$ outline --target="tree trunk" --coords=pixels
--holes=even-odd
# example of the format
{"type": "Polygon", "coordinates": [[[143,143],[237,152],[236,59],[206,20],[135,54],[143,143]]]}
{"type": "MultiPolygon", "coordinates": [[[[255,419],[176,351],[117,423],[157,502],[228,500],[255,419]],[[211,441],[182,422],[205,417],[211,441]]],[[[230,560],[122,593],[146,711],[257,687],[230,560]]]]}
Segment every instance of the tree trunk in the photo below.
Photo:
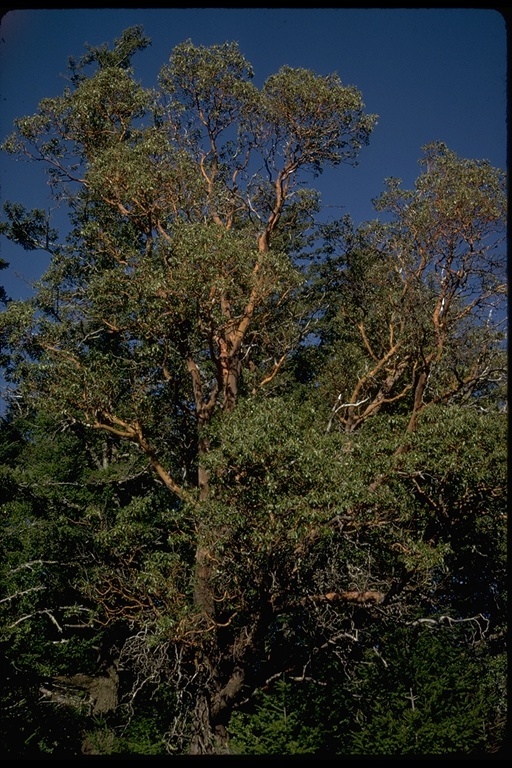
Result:
{"type": "MultiPolygon", "coordinates": [[[[244,664],[246,651],[253,646],[250,639],[237,644],[241,651],[240,657],[235,653],[236,659],[230,658],[232,665],[232,671],[230,676],[223,686],[220,682],[219,667],[210,667],[211,659],[206,659],[207,651],[203,651],[204,657],[203,669],[209,670],[209,679],[203,688],[198,687],[193,715],[190,754],[230,754],[228,727],[234,704],[242,691],[245,679],[244,664]]],[[[233,646],[229,655],[233,657],[233,646]]],[[[246,638],[251,638],[250,631],[246,638]]]]}
{"type": "Polygon", "coordinates": [[[193,714],[192,729],[192,733],[190,745],[190,754],[197,755],[215,754],[215,739],[210,719],[210,708],[207,694],[199,690],[196,700],[193,714]]]}
{"type": "MultiPolygon", "coordinates": [[[[229,754],[228,724],[233,702],[242,687],[244,676],[243,671],[236,669],[236,660],[230,659],[233,671],[227,683],[222,682],[225,672],[221,675],[218,661],[223,658],[222,647],[219,646],[217,634],[217,612],[212,577],[212,549],[216,539],[215,530],[206,519],[198,522],[195,564],[194,603],[204,619],[205,644],[197,649],[196,664],[200,671],[196,696],[192,717],[192,731],[189,750],[191,755],[229,754]]],[[[209,423],[218,396],[216,388],[205,404],[203,387],[197,367],[189,355],[187,364],[191,374],[197,411],[199,505],[207,501],[210,494],[208,473],[204,466],[204,459],[210,448],[204,429],[209,423]]],[[[223,397],[221,405],[224,412],[233,411],[236,405],[241,367],[237,350],[232,350],[232,344],[221,344],[222,353],[219,362],[221,385],[219,389],[223,397]]]]}
{"type": "Polygon", "coordinates": [[[212,713],[209,698],[207,694],[203,692],[199,692],[195,703],[192,727],[192,735],[190,745],[190,755],[223,755],[230,754],[228,733],[227,729],[222,723],[213,723],[212,713]]]}

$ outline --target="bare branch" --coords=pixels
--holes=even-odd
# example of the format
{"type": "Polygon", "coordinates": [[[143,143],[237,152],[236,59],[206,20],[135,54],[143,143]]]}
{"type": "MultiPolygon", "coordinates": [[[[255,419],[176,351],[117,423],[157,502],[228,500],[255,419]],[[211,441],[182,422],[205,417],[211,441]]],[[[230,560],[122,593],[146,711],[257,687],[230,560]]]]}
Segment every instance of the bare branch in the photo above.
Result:
{"type": "Polygon", "coordinates": [[[46,589],[46,587],[41,585],[17,592],[4,598],[0,600],[0,603],[8,602],[15,599],[26,595],[30,593],[41,591],[46,589]]]}

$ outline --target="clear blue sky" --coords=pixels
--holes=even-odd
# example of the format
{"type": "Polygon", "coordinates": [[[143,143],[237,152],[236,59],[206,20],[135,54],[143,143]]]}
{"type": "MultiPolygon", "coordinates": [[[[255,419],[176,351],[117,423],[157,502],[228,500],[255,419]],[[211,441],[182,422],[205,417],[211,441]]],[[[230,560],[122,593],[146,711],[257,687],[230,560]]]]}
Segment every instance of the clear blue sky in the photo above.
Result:
{"type": "MultiPolygon", "coordinates": [[[[9,11],[2,19],[0,30],[0,141],[11,131],[13,119],[35,113],[40,98],[57,96],[64,90],[68,56],[81,57],[85,44],[111,43],[127,27],[141,23],[153,46],[136,55],[133,62],[137,79],[146,87],[157,87],[157,73],[176,45],[190,38],[196,46],[236,41],[255,70],[255,83],[259,86],[283,65],[310,69],[319,74],[338,73],[343,83],[359,88],[368,112],[380,115],[369,146],[361,150],[358,168],[341,167],[325,173],[317,182],[327,214],[349,213],[357,223],[376,216],[371,201],[382,191],[385,177],[401,177],[404,187],[411,188],[420,170],[418,164],[423,144],[439,140],[463,157],[487,160],[497,167],[506,168],[507,52],[506,22],[498,11],[491,9],[334,8],[189,8],[54,9],[9,11]]],[[[11,200],[33,207],[49,208],[48,189],[41,166],[17,162],[2,153],[0,157],[0,203],[11,200]]],[[[25,298],[48,262],[44,253],[26,253],[4,240],[0,245],[0,256],[10,263],[10,269],[0,272],[0,282],[13,298],[25,298]]]]}

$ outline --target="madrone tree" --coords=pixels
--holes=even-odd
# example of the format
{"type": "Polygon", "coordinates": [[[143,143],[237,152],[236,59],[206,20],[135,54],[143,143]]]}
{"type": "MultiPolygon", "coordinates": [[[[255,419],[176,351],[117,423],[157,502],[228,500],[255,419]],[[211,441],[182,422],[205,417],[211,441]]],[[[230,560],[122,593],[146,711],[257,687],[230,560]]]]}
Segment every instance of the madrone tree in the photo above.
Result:
{"type": "MultiPolygon", "coordinates": [[[[325,226],[318,268],[304,269],[319,199],[303,182],[326,166],[354,161],[374,126],[357,90],[329,77],[284,67],[258,90],[251,82],[251,69],[235,45],[177,47],[160,75],[160,92],[146,91],[134,81],[130,56],[148,44],[139,28],[124,32],[113,48],[92,48],[70,67],[70,86],[60,98],[43,100],[36,115],[19,120],[6,150],[46,164],[55,198],[69,207],[69,233],[63,243],[43,213],[8,203],[2,232],[26,248],[48,250],[52,261],[30,302],[11,302],[2,316],[2,337],[25,446],[10,459],[5,481],[12,502],[7,509],[5,600],[0,604],[19,648],[25,648],[30,627],[54,655],[62,639],[107,651],[100,670],[91,665],[43,686],[51,701],[78,677],[89,689],[108,686],[113,719],[155,696],[168,707],[167,752],[226,753],[230,729],[249,752],[251,728],[230,715],[237,709],[250,717],[256,697],[307,685],[322,712],[330,702],[321,691],[334,672],[346,685],[326,687],[344,705],[343,722],[359,730],[359,738],[339,733],[330,743],[341,750],[362,744],[378,725],[374,754],[401,742],[401,723],[390,740],[381,704],[358,699],[358,711],[346,711],[366,680],[386,664],[385,701],[402,701],[403,691],[432,700],[432,721],[424,725],[425,745],[445,697],[430,696],[431,686],[401,669],[396,637],[429,645],[433,669],[441,656],[427,633],[450,634],[458,668],[465,644],[473,647],[467,658],[502,656],[506,485],[505,365],[501,324],[505,279],[501,244],[506,206],[503,174],[485,163],[460,159],[440,143],[425,147],[424,170],[412,192],[391,181],[377,205],[381,218],[356,230],[348,219],[325,226]],[[54,619],[63,633],[53,645],[54,619]],[[38,589],[43,575],[53,589],[38,589]]],[[[461,746],[451,735],[455,721],[472,730],[465,743],[485,746],[485,730],[503,703],[499,695],[466,714],[466,689],[449,694],[442,738],[430,744],[450,751],[461,746]]],[[[317,719],[296,749],[310,751],[328,735],[317,719]]],[[[415,740],[413,726],[407,730],[407,750],[415,740]]],[[[332,731],[339,713],[329,713],[332,731]]]]}
{"type": "Polygon", "coordinates": [[[407,415],[406,433],[415,432],[420,414],[432,405],[458,403],[484,410],[486,396],[491,396],[487,405],[506,402],[506,264],[505,247],[506,193],[504,173],[484,161],[462,159],[438,141],[423,148],[422,171],[413,190],[401,190],[399,179],[389,179],[382,195],[373,203],[382,217],[355,229],[349,217],[324,226],[324,247],[318,266],[314,267],[316,289],[326,307],[318,333],[326,350],[322,390],[332,404],[329,429],[334,422],[350,433],[384,409],[407,415]]]}
{"type": "MultiPolygon", "coordinates": [[[[3,339],[10,353],[9,376],[25,403],[38,404],[64,428],[104,434],[104,456],[135,449],[169,492],[169,538],[186,536],[191,558],[181,562],[166,605],[141,602],[138,626],[157,634],[159,618],[165,615],[165,639],[175,647],[179,675],[192,699],[191,753],[205,753],[226,749],[226,727],[232,707],[241,697],[248,670],[276,613],[262,582],[258,600],[245,601],[245,588],[230,571],[230,558],[221,556],[233,536],[233,523],[212,494],[208,460],[214,423],[234,414],[242,392],[256,396],[272,383],[308,329],[303,305],[296,297],[304,277],[294,264],[317,208],[317,194],[301,185],[308,172],[314,177],[324,167],[354,161],[372,132],[376,117],[366,114],[359,90],[343,84],[336,75],[321,77],[309,71],[284,67],[259,89],[252,83],[252,69],[234,43],[200,48],[187,41],[176,48],[160,74],[158,92],[140,87],[131,68],[131,56],[149,44],[139,27],[123,32],[112,49],[89,47],[82,59],[70,61],[69,85],[61,97],[44,99],[35,115],[17,120],[14,133],[3,145],[8,152],[46,165],[53,196],[69,213],[69,230],[64,243],[43,213],[7,203],[2,232],[23,248],[47,250],[52,260],[31,301],[12,302],[3,316],[3,339]]],[[[132,611],[118,602],[127,591],[98,583],[104,622],[135,621],[132,611]]],[[[230,475],[227,465],[214,471],[230,475]]]]}

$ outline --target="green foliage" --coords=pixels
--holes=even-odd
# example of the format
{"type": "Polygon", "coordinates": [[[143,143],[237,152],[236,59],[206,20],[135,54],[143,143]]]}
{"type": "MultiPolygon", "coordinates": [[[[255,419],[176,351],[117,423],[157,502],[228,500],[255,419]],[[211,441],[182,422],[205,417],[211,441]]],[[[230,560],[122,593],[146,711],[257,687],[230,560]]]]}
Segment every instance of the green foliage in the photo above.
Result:
{"type": "Polygon", "coordinates": [[[275,75],[268,78],[264,88],[266,114],[269,124],[282,135],[289,154],[287,159],[290,164],[300,163],[311,167],[316,173],[320,172],[322,163],[337,165],[341,162],[354,159],[358,154],[362,146],[366,145],[377,120],[376,115],[364,115],[361,94],[355,87],[344,86],[336,74],[320,77],[308,70],[292,68],[285,66],[275,75]]]}
{"type": "Polygon", "coordinates": [[[254,705],[254,714],[235,713],[229,725],[232,733],[232,750],[234,754],[273,755],[296,755],[317,753],[321,744],[321,728],[307,723],[308,706],[304,699],[299,700],[286,682],[280,680],[270,693],[260,693],[256,695],[254,705]]]}
{"type": "Polygon", "coordinates": [[[360,701],[356,718],[360,723],[353,728],[351,753],[357,755],[429,755],[470,754],[476,751],[496,747],[504,736],[504,720],[501,713],[498,740],[492,732],[494,725],[500,718],[504,681],[503,670],[499,681],[493,681],[493,660],[475,649],[464,647],[464,641],[456,630],[439,628],[404,632],[392,635],[391,642],[379,642],[379,656],[357,668],[363,673],[359,678],[357,688],[360,701]]]}
{"type": "Polygon", "coordinates": [[[106,44],[99,47],[92,47],[86,43],[85,47],[87,51],[77,62],[72,56],[69,60],[69,68],[73,73],[72,82],[78,83],[87,76],[82,73],[82,70],[91,64],[98,64],[100,68],[113,68],[128,69],[133,56],[137,51],[145,49],[151,42],[143,33],[142,26],[136,25],[123,31],[120,37],[115,40],[113,51],[109,50],[106,44]]]}
{"type": "Polygon", "coordinates": [[[279,682],[258,693],[230,722],[233,751],[239,754],[315,754],[319,756],[363,756],[440,755],[466,756],[496,752],[504,741],[506,720],[506,657],[504,653],[494,653],[479,634],[486,624],[438,624],[431,622],[406,627],[382,626],[375,632],[370,628],[359,637],[362,643],[349,667],[332,656],[323,668],[316,663],[309,670],[310,676],[307,680],[279,682]]]}

